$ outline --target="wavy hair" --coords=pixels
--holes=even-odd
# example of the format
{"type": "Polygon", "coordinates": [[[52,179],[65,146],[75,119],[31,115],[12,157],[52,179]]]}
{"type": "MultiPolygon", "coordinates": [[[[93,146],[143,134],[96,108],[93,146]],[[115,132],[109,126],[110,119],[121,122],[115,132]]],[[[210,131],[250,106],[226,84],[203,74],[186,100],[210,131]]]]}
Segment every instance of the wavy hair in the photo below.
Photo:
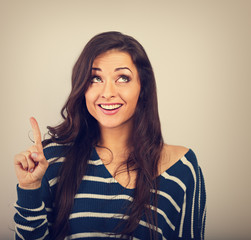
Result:
{"type": "Polygon", "coordinates": [[[132,202],[128,208],[127,213],[129,215],[128,219],[122,220],[119,226],[121,237],[133,238],[133,233],[144,214],[149,225],[149,236],[156,238],[155,232],[150,225],[157,227],[157,213],[153,214],[149,207],[150,203],[157,207],[157,192],[153,200],[151,193],[152,189],[157,189],[157,185],[156,178],[158,174],[158,165],[163,145],[157,102],[156,84],[152,66],[144,49],[141,44],[132,37],[121,33],[112,31],[114,32],[106,32],[96,35],[87,43],[74,66],[72,74],[72,89],[66,102],[61,111],[63,120],[61,124],[55,127],[48,127],[50,136],[50,139],[44,141],[44,146],[51,142],[69,145],[65,160],[61,168],[59,181],[57,185],[55,200],[55,220],[52,226],[52,232],[55,239],[64,239],[68,232],[69,228],[69,217],[74,201],[74,197],[85,173],[92,149],[98,144],[100,137],[100,130],[97,121],[91,116],[86,107],[85,94],[90,84],[91,74],[91,69],[95,58],[101,54],[113,49],[129,53],[137,69],[140,78],[141,88],[139,97],[133,119],[132,133],[128,142],[133,146],[126,163],[128,172],[132,166],[136,166],[137,173],[135,190],[132,202]]]}

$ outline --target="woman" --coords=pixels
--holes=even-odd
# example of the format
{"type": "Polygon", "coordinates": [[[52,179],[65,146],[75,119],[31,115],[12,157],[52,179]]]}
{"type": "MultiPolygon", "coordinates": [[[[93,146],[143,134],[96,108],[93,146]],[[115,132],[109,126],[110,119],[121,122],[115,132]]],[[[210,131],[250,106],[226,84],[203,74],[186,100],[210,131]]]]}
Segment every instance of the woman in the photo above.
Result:
{"type": "Polygon", "coordinates": [[[42,142],[38,124],[34,118],[30,119],[34,135],[35,143],[31,148],[15,156],[15,168],[19,183],[17,188],[18,200],[15,206],[17,210],[14,218],[16,223],[16,239],[99,239],[111,238],[138,239],[203,239],[205,219],[205,190],[203,177],[192,149],[164,144],[159,121],[155,80],[150,62],[142,46],[132,37],[116,32],[106,32],[95,36],[87,44],[73,68],[72,89],[68,99],[61,112],[64,121],[57,127],[48,127],[51,138],[42,142]]]}

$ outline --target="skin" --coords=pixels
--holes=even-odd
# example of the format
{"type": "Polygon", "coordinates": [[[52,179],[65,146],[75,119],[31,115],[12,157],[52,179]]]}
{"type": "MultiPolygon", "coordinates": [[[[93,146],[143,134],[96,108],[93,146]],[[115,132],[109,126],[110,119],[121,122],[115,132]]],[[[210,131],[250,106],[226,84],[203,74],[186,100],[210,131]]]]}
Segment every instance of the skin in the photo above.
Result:
{"type": "Polygon", "coordinates": [[[43,153],[43,149],[41,139],[41,135],[39,127],[37,122],[35,118],[31,117],[30,120],[31,125],[35,142],[33,146],[32,146],[27,150],[16,155],[14,159],[15,172],[19,182],[19,187],[25,189],[36,189],[40,187],[41,185],[42,178],[45,173],[45,172],[48,167],[48,162],[45,158],[43,153]]]}
{"type": "MultiPolygon", "coordinates": [[[[91,115],[98,120],[101,133],[101,137],[99,145],[104,147],[97,147],[96,149],[99,156],[110,173],[124,188],[135,188],[136,172],[131,169],[128,174],[124,164],[130,151],[127,144],[127,141],[131,132],[133,117],[136,107],[141,87],[137,69],[128,53],[112,50],[98,56],[94,61],[93,66],[93,75],[97,77],[92,78],[92,82],[85,95],[87,108],[91,115]],[[120,108],[113,112],[101,109],[99,104],[108,105],[121,104],[120,108]]],[[[44,156],[40,130],[36,119],[32,117],[30,120],[35,142],[29,149],[16,155],[14,159],[14,164],[16,173],[19,183],[19,187],[25,189],[36,189],[40,187],[42,179],[48,167],[48,163],[44,156]]],[[[158,168],[160,174],[169,168],[185,155],[188,149],[184,147],[165,144],[162,150],[158,168]]]]}
{"type": "Polygon", "coordinates": [[[92,73],[93,77],[91,82],[92,82],[85,95],[87,108],[90,114],[98,121],[101,131],[112,131],[115,129],[129,132],[132,121],[132,117],[135,111],[140,91],[140,82],[137,70],[129,54],[124,52],[120,52],[115,50],[111,50],[98,56],[93,62],[92,73]],[[111,111],[104,111],[100,105],[106,105],[121,104],[116,113],[110,115],[111,111]]]}
{"type": "MultiPolygon", "coordinates": [[[[27,150],[16,155],[14,159],[14,163],[16,175],[19,183],[19,187],[25,189],[38,189],[41,185],[42,178],[46,171],[48,167],[48,163],[44,156],[43,151],[41,140],[41,135],[39,127],[36,119],[32,117],[30,120],[31,125],[35,142],[36,143],[27,150]]],[[[105,143],[113,143],[117,138],[118,142],[117,147],[114,152],[112,162],[110,152],[105,149],[101,148],[97,148],[97,152],[104,163],[108,171],[109,171],[113,177],[120,166],[122,161],[125,161],[128,155],[125,150],[119,153],[118,149],[122,149],[122,142],[125,142],[126,139],[122,137],[116,138],[120,135],[116,135],[112,140],[112,135],[107,134],[103,137],[105,143]]],[[[178,161],[182,157],[185,155],[188,150],[187,148],[180,146],[169,145],[165,144],[162,151],[160,160],[159,165],[159,175],[165,171],[178,161]]],[[[136,179],[136,172],[132,171],[129,174],[125,171],[121,173],[116,175],[115,178],[121,185],[127,188],[134,188],[136,179]]]]}
{"type": "Polygon", "coordinates": [[[111,50],[99,56],[94,60],[92,74],[94,77],[90,86],[85,95],[87,108],[90,114],[98,121],[101,133],[101,138],[99,144],[107,148],[96,148],[97,152],[108,170],[114,177],[117,170],[123,171],[123,173],[116,175],[116,180],[122,184],[128,186],[128,179],[133,179],[130,184],[133,184],[136,176],[136,173],[132,171],[129,175],[124,171],[123,161],[127,159],[129,150],[127,145],[127,141],[130,134],[133,120],[132,118],[135,111],[141,87],[137,69],[128,53],[115,50],[111,50]],[[122,105],[115,114],[110,115],[101,108],[100,104],[106,105],[109,104],[113,105],[117,103],[122,105]]]}
{"type": "MultiPolygon", "coordinates": [[[[101,134],[101,142],[98,144],[106,148],[96,148],[97,152],[107,169],[121,185],[127,188],[135,188],[136,172],[132,170],[128,173],[123,162],[127,159],[129,150],[127,146],[127,140],[131,131],[132,116],[135,111],[140,91],[140,82],[137,69],[128,53],[122,52],[115,50],[111,50],[99,56],[94,60],[93,67],[93,75],[97,76],[85,94],[87,108],[90,113],[99,123],[101,134]],[[108,115],[103,113],[99,106],[100,103],[106,104],[113,103],[121,103],[123,104],[119,112],[113,115],[108,115]],[[119,77],[124,74],[130,76],[130,82],[117,82],[119,77]],[[124,68],[118,71],[116,70],[121,68],[124,68]]],[[[179,146],[174,146],[165,144],[162,151],[159,163],[159,174],[165,171],[179,160],[188,150],[187,148],[179,146]]]]}

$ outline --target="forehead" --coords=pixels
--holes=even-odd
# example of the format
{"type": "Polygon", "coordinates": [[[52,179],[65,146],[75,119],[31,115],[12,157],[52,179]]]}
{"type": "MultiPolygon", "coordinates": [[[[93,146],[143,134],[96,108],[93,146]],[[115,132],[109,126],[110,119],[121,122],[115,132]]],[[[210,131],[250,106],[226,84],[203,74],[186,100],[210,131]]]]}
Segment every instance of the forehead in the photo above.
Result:
{"type": "Polygon", "coordinates": [[[113,49],[101,54],[95,58],[95,59],[93,63],[93,67],[101,68],[104,67],[104,68],[108,67],[115,68],[120,67],[124,67],[126,66],[132,68],[132,70],[136,70],[136,66],[135,66],[129,53],[120,51],[115,49],[113,49]]]}

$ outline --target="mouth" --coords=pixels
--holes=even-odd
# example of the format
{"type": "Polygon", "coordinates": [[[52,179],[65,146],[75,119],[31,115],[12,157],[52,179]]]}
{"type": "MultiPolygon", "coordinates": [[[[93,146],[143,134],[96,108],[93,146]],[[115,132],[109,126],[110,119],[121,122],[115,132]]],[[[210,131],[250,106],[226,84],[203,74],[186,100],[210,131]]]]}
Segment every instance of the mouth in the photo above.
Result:
{"type": "Polygon", "coordinates": [[[105,110],[112,111],[118,109],[123,105],[121,104],[99,104],[98,106],[101,108],[105,110]]]}

